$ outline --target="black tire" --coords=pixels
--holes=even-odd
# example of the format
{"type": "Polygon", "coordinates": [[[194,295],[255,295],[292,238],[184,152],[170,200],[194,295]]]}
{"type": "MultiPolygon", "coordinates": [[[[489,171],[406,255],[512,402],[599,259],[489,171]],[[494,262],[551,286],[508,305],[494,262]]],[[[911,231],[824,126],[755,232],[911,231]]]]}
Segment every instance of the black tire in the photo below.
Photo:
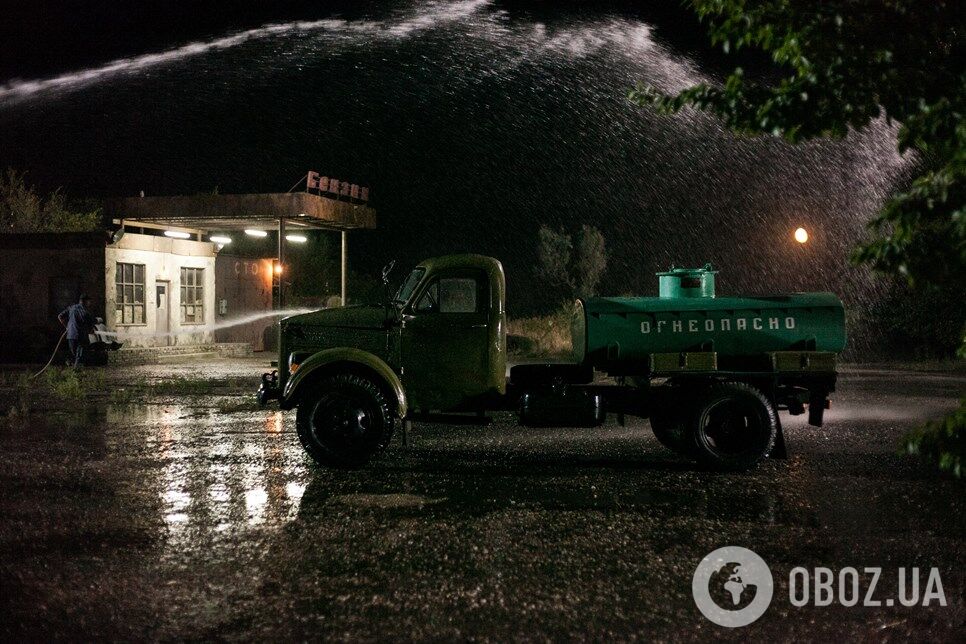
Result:
{"type": "Polygon", "coordinates": [[[318,464],[331,467],[361,467],[388,446],[394,427],[394,419],[387,397],[377,384],[365,377],[352,374],[340,374],[322,380],[303,395],[297,410],[297,433],[303,447],[318,464]]]}
{"type": "Polygon", "coordinates": [[[775,409],[761,391],[745,383],[727,382],[713,385],[707,391],[688,419],[687,428],[697,461],[710,468],[721,471],[744,471],[752,468],[768,455],[774,445],[777,433],[777,417],[775,409]]]}

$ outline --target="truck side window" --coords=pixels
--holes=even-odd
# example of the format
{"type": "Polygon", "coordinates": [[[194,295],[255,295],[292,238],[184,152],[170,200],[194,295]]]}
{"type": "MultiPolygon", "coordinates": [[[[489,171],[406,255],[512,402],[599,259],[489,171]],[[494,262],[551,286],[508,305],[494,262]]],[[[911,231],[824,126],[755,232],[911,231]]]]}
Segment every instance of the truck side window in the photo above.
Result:
{"type": "Polygon", "coordinates": [[[439,310],[438,301],[439,303],[439,280],[434,280],[427,288],[415,307],[417,312],[424,313],[435,312],[439,310]]]}
{"type": "Polygon", "coordinates": [[[439,282],[439,312],[444,313],[473,313],[478,311],[477,300],[478,285],[475,278],[442,278],[439,282]]]}
{"type": "Polygon", "coordinates": [[[480,284],[479,279],[472,277],[442,277],[432,282],[423,293],[416,305],[415,310],[420,313],[475,313],[481,311],[480,284]]]}

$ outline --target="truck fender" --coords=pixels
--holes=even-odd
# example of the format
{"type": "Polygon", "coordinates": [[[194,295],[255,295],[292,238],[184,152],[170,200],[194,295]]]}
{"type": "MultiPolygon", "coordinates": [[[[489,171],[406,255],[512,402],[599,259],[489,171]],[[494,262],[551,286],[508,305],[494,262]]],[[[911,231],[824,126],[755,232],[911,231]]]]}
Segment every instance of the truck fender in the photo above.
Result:
{"type": "Polygon", "coordinates": [[[323,350],[312,355],[301,363],[297,371],[290,375],[282,393],[280,401],[282,409],[290,409],[296,405],[301,385],[310,380],[312,375],[328,371],[335,373],[341,372],[345,369],[351,371],[353,367],[373,374],[391,390],[395,399],[394,411],[398,418],[404,418],[407,412],[407,400],[404,388],[398,376],[387,363],[374,354],[355,348],[342,347],[323,350]]]}

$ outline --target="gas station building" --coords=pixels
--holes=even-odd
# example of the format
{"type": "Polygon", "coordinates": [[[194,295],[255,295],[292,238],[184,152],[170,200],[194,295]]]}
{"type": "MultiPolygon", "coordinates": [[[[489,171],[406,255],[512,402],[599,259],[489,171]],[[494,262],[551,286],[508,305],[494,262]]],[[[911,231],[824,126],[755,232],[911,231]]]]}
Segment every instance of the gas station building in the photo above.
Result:
{"type": "Polygon", "coordinates": [[[0,235],[0,286],[5,294],[0,323],[0,344],[6,348],[0,361],[37,360],[50,350],[62,330],[55,316],[84,291],[94,298],[94,315],[103,316],[108,329],[119,334],[126,347],[180,347],[245,342],[255,350],[265,350],[274,319],[268,315],[247,323],[216,330],[216,325],[285,307],[284,280],[275,275],[285,267],[286,246],[304,240],[304,233],[312,229],[339,232],[341,239],[341,302],[345,304],[348,231],[376,228],[375,211],[365,203],[305,192],[285,193],[139,197],[111,199],[105,203],[105,230],[88,233],[37,233],[0,235]],[[231,241],[241,235],[265,238],[265,255],[256,258],[231,256],[231,241]]]}

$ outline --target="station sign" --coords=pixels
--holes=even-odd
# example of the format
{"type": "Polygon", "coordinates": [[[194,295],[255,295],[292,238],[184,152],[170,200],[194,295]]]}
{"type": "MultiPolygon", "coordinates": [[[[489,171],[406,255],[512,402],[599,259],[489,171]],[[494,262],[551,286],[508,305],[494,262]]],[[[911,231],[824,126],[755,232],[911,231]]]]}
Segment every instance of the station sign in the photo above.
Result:
{"type": "Polygon", "coordinates": [[[369,198],[369,187],[326,176],[322,176],[317,172],[311,170],[307,173],[306,184],[306,190],[310,192],[314,190],[320,194],[325,193],[338,197],[346,197],[352,200],[367,202],[369,198]]]}

